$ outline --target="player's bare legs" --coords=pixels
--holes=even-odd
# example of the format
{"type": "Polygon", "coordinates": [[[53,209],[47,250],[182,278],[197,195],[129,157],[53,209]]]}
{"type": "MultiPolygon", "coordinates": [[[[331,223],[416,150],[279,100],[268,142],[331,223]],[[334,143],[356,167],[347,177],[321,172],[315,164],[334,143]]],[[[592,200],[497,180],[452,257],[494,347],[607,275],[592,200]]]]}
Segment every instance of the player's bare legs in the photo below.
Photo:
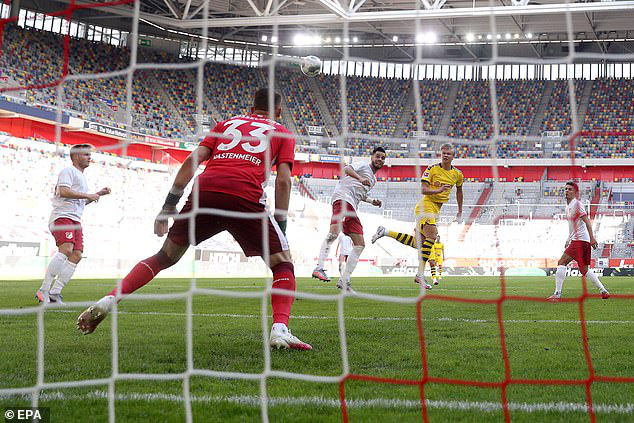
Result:
{"type": "Polygon", "coordinates": [[[417,234],[420,236],[422,244],[420,262],[419,267],[419,271],[415,278],[415,282],[424,285],[426,289],[430,289],[433,287],[425,282],[424,271],[426,264],[430,257],[432,249],[438,234],[437,228],[435,224],[424,223],[422,233],[417,234]]]}
{"type": "Polygon", "coordinates": [[[348,257],[344,271],[336,285],[337,288],[352,291],[350,279],[352,274],[365,247],[365,244],[363,234],[351,233],[347,235],[351,238],[353,245],[352,250],[348,257]]]}
{"type": "Polygon", "coordinates": [[[337,238],[342,229],[341,223],[335,224],[330,224],[329,231],[321,246],[317,265],[312,274],[312,277],[320,280],[324,282],[329,282],[330,279],[325,272],[324,268],[326,260],[329,254],[332,245],[337,238]]]}
{"type": "MultiPolygon", "coordinates": [[[[564,252],[558,262],[558,267],[555,276],[556,287],[554,294],[547,298],[549,301],[556,302],[561,299],[563,285],[566,275],[566,268],[569,263],[573,261],[572,257],[565,253],[564,252]]],[[[600,281],[595,273],[589,270],[587,265],[584,265],[579,268],[581,274],[586,277],[587,280],[590,280],[599,291],[603,299],[609,298],[609,293],[600,281]]]]}
{"type": "Polygon", "coordinates": [[[67,242],[59,245],[57,253],[52,258],[47,269],[44,279],[40,288],[36,294],[36,299],[40,302],[62,302],[61,290],[71,278],[78,264],[82,257],[82,252],[78,250],[73,250],[74,246],[73,242],[67,242]]]}

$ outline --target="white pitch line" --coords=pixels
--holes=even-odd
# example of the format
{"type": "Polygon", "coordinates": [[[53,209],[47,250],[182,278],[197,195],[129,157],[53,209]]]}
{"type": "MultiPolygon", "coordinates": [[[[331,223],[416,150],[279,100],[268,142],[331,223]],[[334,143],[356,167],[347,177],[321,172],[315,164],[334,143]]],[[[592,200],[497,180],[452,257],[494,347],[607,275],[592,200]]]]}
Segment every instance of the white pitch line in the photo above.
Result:
{"type": "MultiPolygon", "coordinates": [[[[191,315],[195,317],[226,318],[261,319],[261,315],[218,313],[194,313],[191,315]]],[[[423,321],[451,322],[472,323],[493,323],[497,324],[498,320],[453,318],[447,317],[429,319],[423,317],[423,321]]],[[[416,321],[416,317],[346,317],[347,320],[360,321],[416,321]]],[[[542,320],[527,319],[523,320],[503,320],[504,323],[551,323],[574,324],[580,324],[579,320],[542,320]]],[[[147,315],[166,316],[185,317],[187,313],[163,312],[142,312],[120,311],[117,314],[126,315],[147,315]]],[[[337,320],[336,316],[316,316],[294,315],[290,319],[311,320],[337,320]]],[[[589,324],[634,324],[634,321],[624,320],[611,320],[607,321],[595,320],[585,320],[589,324]]],[[[58,313],[77,313],[73,310],[50,310],[47,312],[58,313]]]]}
{"type": "MultiPolygon", "coordinates": [[[[560,402],[536,403],[526,403],[508,402],[508,410],[531,413],[540,412],[580,412],[587,413],[587,407],[585,403],[560,402]]],[[[379,398],[373,399],[346,399],[347,408],[421,409],[421,405],[419,400],[410,400],[379,398]]],[[[502,410],[501,404],[496,402],[482,401],[457,401],[427,400],[426,405],[430,408],[468,411],[497,412],[502,410]]],[[[318,396],[316,397],[268,397],[269,406],[324,406],[332,408],[340,408],[340,400],[318,396]]],[[[234,396],[224,396],[192,395],[189,399],[193,402],[210,404],[217,403],[228,403],[259,408],[262,404],[259,396],[248,395],[234,396]]],[[[184,396],[178,394],[156,393],[128,393],[115,395],[116,401],[142,401],[151,402],[155,401],[184,402],[184,396]]],[[[47,401],[62,401],[96,399],[107,399],[109,394],[105,391],[95,391],[82,394],[75,394],[69,395],[60,391],[44,392],[40,394],[40,400],[47,401]]],[[[634,414],[634,404],[594,404],[595,413],[607,414],[611,413],[629,415],[634,414]]],[[[19,398],[28,399],[30,395],[22,394],[18,395],[5,395],[0,398],[19,398]]]]}

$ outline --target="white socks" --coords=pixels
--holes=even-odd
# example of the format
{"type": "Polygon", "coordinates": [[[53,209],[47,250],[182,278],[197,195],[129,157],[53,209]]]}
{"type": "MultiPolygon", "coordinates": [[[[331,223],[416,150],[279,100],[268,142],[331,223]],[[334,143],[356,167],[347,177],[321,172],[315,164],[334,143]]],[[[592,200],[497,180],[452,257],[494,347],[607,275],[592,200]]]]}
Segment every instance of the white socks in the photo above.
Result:
{"type": "MultiPolygon", "coordinates": [[[[562,265],[559,265],[556,272],[555,276],[556,286],[555,295],[562,295],[562,290],[563,284],[566,274],[566,266],[562,265]]],[[[585,276],[587,280],[588,280],[601,292],[607,291],[604,286],[601,282],[596,274],[589,269],[585,276]]]]}
{"type": "Polygon", "coordinates": [[[282,323],[274,323],[272,327],[272,331],[280,332],[283,333],[287,333],[288,331],[288,329],[286,325],[282,323]]]}
{"type": "Polygon", "coordinates": [[[60,294],[61,291],[71,278],[74,273],[76,269],[77,265],[68,260],[67,260],[62,264],[62,268],[59,274],[57,280],[54,284],[52,290],[51,288],[50,294],[60,294]]]}
{"type": "Polygon", "coordinates": [[[320,250],[317,267],[320,269],[324,268],[325,261],[329,254],[331,246],[336,239],[337,239],[337,235],[333,234],[329,232],[322,244],[320,250]]]}
{"type": "Polygon", "coordinates": [[[559,265],[556,272],[555,277],[556,287],[555,291],[555,295],[561,295],[563,286],[564,280],[566,276],[566,266],[562,265],[559,265]]]}
{"type": "Polygon", "coordinates": [[[589,269],[587,273],[586,274],[586,279],[591,281],[596,288],[601,292],[605,292],[606,290],[605,288],[598,278],[598,276],[593,272],[589,269]]]}
{"type": "Polygon", "coordinates": [[[67,256],[60,252],[57,252],[52,258],[46,271],[45,277],[40,288],[41,291],[47,292],[51,289],[51,285],[56,277],[60,274],[63,268],[64,263],[67,262],[67,256]]]}
{"type": "Polygon", "coordinates": [[[349,279],[356,266],[358,261],[361,254],[364,249],[364,246],[358,246],[354,245],[352,249],[351,253],[349,254],[343,274],[344,278],[349,279]]]}

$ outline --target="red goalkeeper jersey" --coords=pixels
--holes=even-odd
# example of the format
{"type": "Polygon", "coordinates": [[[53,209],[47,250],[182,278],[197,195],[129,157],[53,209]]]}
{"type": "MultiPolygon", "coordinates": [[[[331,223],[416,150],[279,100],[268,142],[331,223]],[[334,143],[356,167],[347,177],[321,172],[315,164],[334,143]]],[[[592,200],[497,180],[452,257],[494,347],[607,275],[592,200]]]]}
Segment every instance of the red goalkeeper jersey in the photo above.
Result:
{"type": "Polygon", "coordinates": [[[219,123],[215,126],[210,135],[203,140],[200,145],[210,148],[212,152],[205,169],[198,179],[199,190],[225,193],[241,197],[250,201],[264,203],[264,187],[266,183],[266,155],[269,154],[271,166],[283,163],[289,163],[292,167],[294,156],[295,140],[289,136],[278,136],[277,134],[292,134],[284,126],[261,115],[240,115],[219,123]],[[274,134],[269,135],[273,130],[274,134]]]}

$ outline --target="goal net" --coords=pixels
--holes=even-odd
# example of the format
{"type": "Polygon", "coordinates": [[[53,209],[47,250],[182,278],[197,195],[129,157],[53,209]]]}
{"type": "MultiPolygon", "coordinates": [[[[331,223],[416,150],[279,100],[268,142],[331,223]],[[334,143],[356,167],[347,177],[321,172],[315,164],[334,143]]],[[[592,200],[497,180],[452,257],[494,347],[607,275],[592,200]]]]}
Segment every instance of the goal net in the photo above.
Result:
{"type": "MultiPolygon", "coordinates": [[[[256,408],[262,421],[317,418],[365,421],[374,416],[439,421],[466,419],[516,419],[585,418],[595,421],[601,413],[626,421],[633,415],[634,376],[629,368],[617,372],[607,357],[624,363],[632,359],[614,343],[604,344],[609,325],[616,325],[620,340],[631,339],[631,318],[602,312],[596,307],[600,295],[586,279],[557,305],[562,315],[538,309],[547,305],[542,284],[550,286],[567,231],[562,181],[579,180],[583,204],[592,219],[603,215],[601,249],[631,246],[631,199],[608,207],[612,188],[583,174],[603,159],[615,161],[610,183],[631,184],[634,133],[632,122],[632,54],[604,52],[606,41],[595,39],[602,53],[577,51],[584,39],[572,18],[595,10],[631,13],[634,6],[608,2],[531,5],[522,1],[467,8],[424,0],[380,9],[363,1],[320,1],[328,14],[288,14],[287,1],[243,2],[252,17],[216,17],[213,1],[155,2],[123,0],[97,3],[75,3],[52,13],[2,8],[0,102],[12,105],[0,118],[13,122],[2,126],[0,152],[9,182],[34,194],[16,196],[4,213],[19,229],[50,240],[44,245],[0,244],[4,248],[36,248],[46,252],[26,261],[3,261],[1,278],[40,278],[55,247],[43,222],[57,173],[67,164],[69,147],[88,136],[96,148],[90,183],[120,188],[86,214],[86,254],[78,269],[81,287],[64,303],[0,308],[4,340],[18,339],[5,358],[17,361],[20,374],[0,365],[0,405],[50,407],[52,418],[83,419],[90,412],[105,420],[141,420],[152,403],[169,411],[170,418],[185,420],[251,419],[256,408]],[[269,244],[263,242],[264,260],[246,257],[226,232],[190,249],[179,263],[161,274],[171,280],[152,282],[116,306],[97,333],[83,338],[71,333],[75,316],[115,286],[139,260],[156,252],[163,245],[150,228],[179,166],[217,122],[249,111],[255,90],[266,85],[282,95],[282,121],[294,135],[296,159],[288,218],[288,238],[298,280],[296,292],[275,289],[268,266],[269,244]],[[387,163],[369,196],[382,199],[382,209],[363,203],[357,211],[366,229],[366,247],[352,280],[354,293],[308,281],[331,218],[330,194],[348,163],[367,160],[375,145],[387,149],[387,163]],[[454,293],[412,284],[418,269],[435,278],[420,260],[422,239],[415,233],[416,250],[386,238],[370,244],[371,232],[379,226],[410,235],[417,222],[412,208],[420,198],[420,179],[446,142],[453,145],[457,165],[475,166],[465,174],[463,219],[458,219],[455,187],[437,219],[438,232],[450,258],[446,270],[460,284],[454,293]],[[304,355],[269,349],[271,294],[295,297],[290,327],[315,348],[304,355]],[[129,32],[83,22],[87,10],[131,18],[129,32]],[[566,23],[557,43],[538,34],[539,18],[548,16],[566,23]],[[309,78],[300,72],[301,58],[309,54],[322,58],[322,74],[309,78]],[[385,40],[364,46],[357,24],[363,21],[385,40]],[[371,59],[370,47],[382,58],[397,50],[410,57],[405,63],[371,59]],[[170,19],[149,12],[158,5],[181,20],[181,29],[170,19]],[[236,37],[219,38],[215,29],[236,26],[236,37]],[[568,54],[550,60],[547,47],[567,48],[568,54]],[[535,56],[513,56],[516,46],[530,46],[535,56]],[[450,58],[457,49],[478,59],[470,62],[450,58]],[[411,41],[387,34],[385,28],[412,34],[411,41]],[[450,23],[453,15],[478,31],[465,30],[450,23]],[[305,33],[290,35],[288,25],[305,26],[305,33]],[[140,24],[152,26],[154,35],[141,33],[140,24]],[[248,40],[240,35],[240,27],[248,28],[248,40]],[[609,96],[590,96],[604,89],[609,96]]],[[[274,172],[265,190],[268,195],[267,212],[258,214],[266,237],[270,212],[275,209],[274,172]]],[[[184,217],[194,224],[199,215],[234,216],[231,212],[200,207],[194,194],[192,212],[184,217]]],[[[270,142],[272,134],[244,139],[247,146],[270,142]]],[[[611,298],[626,305],[634,295],[625,289],[611,298]]],[[[337,274],[337,258],[328,259],[325,270],[337,274]]],[[[6,285],[14,292],[25,292],[21,286],[6,285]]]]}

